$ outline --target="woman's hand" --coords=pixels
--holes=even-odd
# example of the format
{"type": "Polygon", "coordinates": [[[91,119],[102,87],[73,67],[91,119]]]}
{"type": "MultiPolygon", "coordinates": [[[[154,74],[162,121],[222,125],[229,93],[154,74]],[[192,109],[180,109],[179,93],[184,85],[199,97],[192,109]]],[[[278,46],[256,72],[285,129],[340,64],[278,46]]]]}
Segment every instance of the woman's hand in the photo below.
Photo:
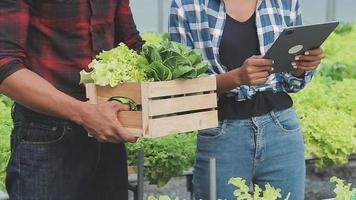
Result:
{"type": "Polygon", "coordinates": [[[258,56],[254,55],[244,61],[243,65],[241,67],[234,70],[235,78],[237,85],[250,85],[248,86],[262,84],[266,82],[268,77],[273,70],[273,62],[272,60],[263,58],[263,56],[258,56]]]}
{"type": "Polygon", "coordinates": [[[265,59],[262,55],[255,55],[245,60],[242,66],[226,73],[220,74],[216,76],[217,80],[217,92],[222,93],[242,85],[250,85],[248,86],[262,84],[266,82],[268,77],[273,70],[273,61],[269,59],[265,59]]]}
{"type": "Polygon", "coordinates": [[[318,49],[309,50],[305,52],[301,55],[297,55],[292,63],[292,65],[294,69],[291,73],[295,76],[301,76],[307,71],[316,69],[320,64],[323,57],[323,50],[320,48],[316,48],[318,49]]]}

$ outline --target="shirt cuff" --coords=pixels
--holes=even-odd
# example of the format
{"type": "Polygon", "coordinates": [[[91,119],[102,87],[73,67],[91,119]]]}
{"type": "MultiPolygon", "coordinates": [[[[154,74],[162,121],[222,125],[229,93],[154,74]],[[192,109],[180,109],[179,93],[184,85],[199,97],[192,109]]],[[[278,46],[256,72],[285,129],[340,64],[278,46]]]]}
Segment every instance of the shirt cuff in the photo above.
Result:
{"type": "Polygon", "coordinates": [[[305,71],[303,75],[299,76],[295,76],[291,73],[289,73],[290,75],[296,79],[303,80],[308,79],[306,78],[312,77],[315,71],[316,70],[307,70],[309,71],[305,71]]]}
{"type": "Polygon", "coordinates": [[[25,68],[22,62],[21,61],[16,59],[17,60],[13,60],[5,64],[0,67],[0,84],[8,77],[19,70],[25,68]]]}

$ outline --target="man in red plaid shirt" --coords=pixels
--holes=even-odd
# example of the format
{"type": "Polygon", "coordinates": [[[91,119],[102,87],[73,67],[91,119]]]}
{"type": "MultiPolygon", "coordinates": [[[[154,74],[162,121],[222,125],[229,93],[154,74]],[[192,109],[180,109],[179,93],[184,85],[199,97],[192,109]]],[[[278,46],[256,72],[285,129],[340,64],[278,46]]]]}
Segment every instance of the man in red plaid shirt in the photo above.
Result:
{"type": "Polygon", "coordinates": [[[98,105],[92,105],[86,102],[84,86],[79,85],[79,71],[86,68],[93,58],[101,51],[110,49],[122,42],[133,49],[140,50],[143,43],[135,26],[129,6],[129,0],[0,0],[0,91],[16,101],[13,111],[14,128],[11,138],[11,156],[7,171],[6,186],[11,200],[25,200],[29,199],[40,200],[86,200],[127,199],[127,169],[125,148],[123,143],[136,141],[120,124],[116,117],[118,112],[129,109],[128,107],[119,103],[110,102],[98,105]],[[95,138],[86,137],[89,131],[95,138]]]}

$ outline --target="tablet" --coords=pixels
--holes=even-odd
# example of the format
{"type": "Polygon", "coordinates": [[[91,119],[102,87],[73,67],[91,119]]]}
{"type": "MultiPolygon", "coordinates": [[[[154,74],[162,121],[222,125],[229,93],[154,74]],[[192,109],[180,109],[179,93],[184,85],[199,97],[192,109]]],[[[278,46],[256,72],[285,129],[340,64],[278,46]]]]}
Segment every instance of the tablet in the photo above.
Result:
{"type": "Polygon", "coordinates": [[[265,57],[274,60],[274,73],[285,72],[289,72],[293,70],[292,64],[290,63],[294,61],[294,56],[302,54],[306,51],[312,49],[319,48],[326,39],[338,25],[340,22],[328,22],[326,23],[309,25],[295,26],[289,27],[283,30],[283,31],[265,55],[265,57]]]}

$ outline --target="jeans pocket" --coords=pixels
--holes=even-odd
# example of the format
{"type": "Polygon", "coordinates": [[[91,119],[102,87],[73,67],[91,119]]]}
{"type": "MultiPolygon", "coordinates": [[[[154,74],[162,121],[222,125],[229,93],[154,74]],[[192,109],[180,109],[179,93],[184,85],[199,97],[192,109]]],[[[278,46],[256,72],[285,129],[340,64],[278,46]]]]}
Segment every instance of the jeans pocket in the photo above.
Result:
{"type": "Polygon", "coordinates": [[[296,133],[301,131],[301,129],[299,121],[297,116],[295,112],[292,108],[288,108],[290,109],[287,109],[280,111],[271,112],[272,117],[277,127],[281,129],[283,132],[288,133],[296,133]]]}
{"type": "Polygon", "coordinates": [[[25,144],[36,144],[40,145],[57,143],[58,142],[62,140],[66,133],[66,128],[65,124],[61,124],[38,122],[28,122],[22,124],[21,130],[19,134],[20,138],[20,143],[25,144]]]}
{"type": "Polygon", "coordinates": [[[219,122],[219,123],[218,127],[214,128],[207,129],[201,130],[198,133],[198,139],[207,140],[214,139],[218,138],[224,134],[224,128],[225,121],[223,122],[219,122]]]}

